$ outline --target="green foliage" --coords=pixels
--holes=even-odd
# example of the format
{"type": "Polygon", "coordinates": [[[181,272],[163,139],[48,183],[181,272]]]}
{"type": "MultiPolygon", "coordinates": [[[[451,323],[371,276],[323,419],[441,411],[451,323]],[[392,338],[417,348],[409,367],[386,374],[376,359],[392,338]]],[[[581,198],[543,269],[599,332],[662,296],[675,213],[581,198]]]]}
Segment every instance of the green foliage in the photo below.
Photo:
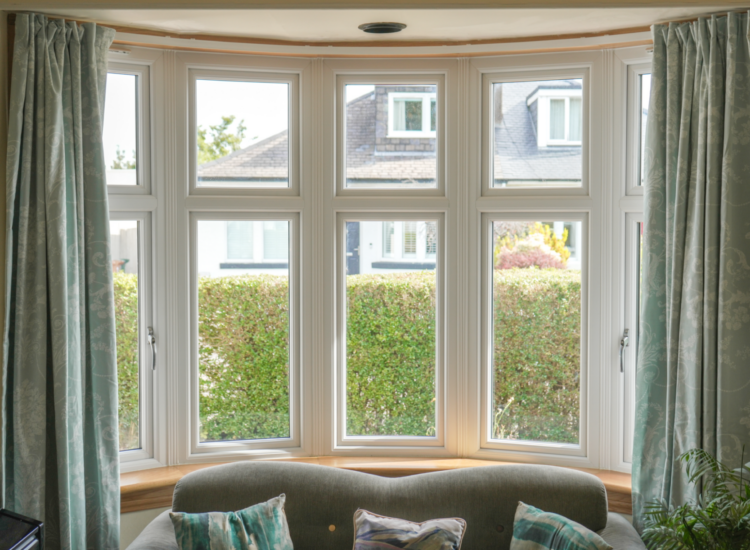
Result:
{"type": "Polygon", "coordinates": [[[352,275],[347,277],[347,434],[352,435],[399,435],[426,436],[435,434],[435,371],[436,357],[435,334],[435,273],[431,271],[398,274],[352,275]]]}
{"type": "Polygon", "coordinates": [[[138,282],[137,275],[119,271],[113,274],[114,284],[116,332],[117,342],[118,392],[119,432],[119,445],[120,450],[139,448],[139,354],[138,331],[138,282]]]}
{"type": "Polygon", "coordinates": [[[230,133],[229,128],[234,122],[236,117],[233,115],[229,116],[222,116],[222,123],[215,125],[210,125],[208,129],[198,126],[197,134],[198,156],[198,165],[222,158],[240,148],[245,135],[246,128],[244,124],[244,120],[240,120],[234,132],[230,133]]]}
{"type": "Polygon", "coordinates": [[[678,458],[686,465],[689,483],[700,484],[701,488],[697,501],[687,503],[675,508],[663,501],[654,501],[646,507],[646,522],[643,537],[648,549],[673,550],[750,550],[750,462],[732,470],[703,450],[694,448],[678,458]]]}
{"type": "Polygon", "coordinates": [[[495,419],[492,433],[496,438],[578,443],[580,395],[581,276],[579,271],[529,268],[527,269],[494,270],[494,359],[495,381],[494,395],[495,419]]]}
{"type": "Polygon", "coordinates": [[[227,440],[289,437],[289,294],[287,277],[268,275],[238,276],[214,278],[203,277],[199,281],[199,360],[201,440],[227,440]]]}
{"type": "Polygon", "coordinates": [[[136,154],[133,150],[133,156],[132,160],[125,158],[125,151],[121,150],[119,146],[117,146],[116,153],[116,158],[112,161],[111,169],[118,170],[136,169],[136,154]]]}
{"type": "MultiPolygon", "coordinates": [[[[199,350],[201,439],[204,441],[289,437],[288,308],[289,296],[286,276],[256,275],[199,279],[199,350]]],[[[435,426],[435,272],[347,276],[347,432],[352,435],[434,435],[435,426]]],[[[512,269],[495,272],[495,333],[496,369],[495,404],[498,409],[513,399],[511,406],[504,408],[494,429],[505,430],[505,437],[566,442],[578,442],[580,338],[580,273],[560,270],[512,269]]],[[[136,276],[119,273],[115,275],[115,290],[118,307],[118,365],[120,369],[120,405],[121,425],[137,423],[136,276]]]]}

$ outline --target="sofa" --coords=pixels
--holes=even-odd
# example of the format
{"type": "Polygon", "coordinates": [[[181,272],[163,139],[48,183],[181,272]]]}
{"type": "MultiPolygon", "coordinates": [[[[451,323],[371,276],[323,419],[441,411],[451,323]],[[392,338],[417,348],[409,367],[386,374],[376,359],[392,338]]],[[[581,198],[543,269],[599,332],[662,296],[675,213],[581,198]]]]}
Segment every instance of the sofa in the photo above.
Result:
{"type": "MultiPolygon", "coordinates": [[[[479,467],[394,478],[388,478],[330,467],[298,463],[253,461],[216,466],[188,474],[177,483],[173,496],[172,510],[192,513],[238,510],[286,493],[285,510],[295,550],[351,550],[353,543],[353,514],[359,507],[380,514],[419,522],[433,518],[460,517],[468,522],[462,550],[508,550],[512,536],[514,515],[519,501],[566,516],[597,532],[616,550],[645,550],[644,545],[632,525],[622,516],[608,512],[606,489],[597,476],[559,467],[528,465],[507,465],[479,467]]],[[[168,511],[153,520],[128,548],[132,550],[178,549],[168,511]]]]}

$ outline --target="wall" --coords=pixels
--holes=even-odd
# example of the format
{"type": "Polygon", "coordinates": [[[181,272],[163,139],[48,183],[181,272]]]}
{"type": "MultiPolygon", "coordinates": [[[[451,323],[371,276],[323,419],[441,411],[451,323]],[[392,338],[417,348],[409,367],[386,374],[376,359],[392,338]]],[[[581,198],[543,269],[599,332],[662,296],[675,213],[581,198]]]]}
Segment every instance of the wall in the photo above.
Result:
{"type": "MultiPolygon", "coordinates": [[[[6,12],[0,11],[0,174],[5,174],[6,168],[8,90],[9,86],[8,77],[8,32],[6,12]]],[[[5,307],[5,275],[6,201],[6,195],[4,189],[0,194],[0,310],[4,314],[0,315],[0,334],[4,335],[5,307]]],[[[0,480],[4,479],[4,461],[0,459],[0,480]]],[[[0,489],[0,507],[4,507],[4,491],[0,489]]],[[[0,375],[0,397],[4,395],[3,379],[0,375]]],[[[0,422],[4,422],[3,417],[3,410],[0,406],[0,422]]],[[[3,368],[0,363],[0,374],[3,368]]],[[[3,487],[1,481],[0,487],[3,487]]]]}

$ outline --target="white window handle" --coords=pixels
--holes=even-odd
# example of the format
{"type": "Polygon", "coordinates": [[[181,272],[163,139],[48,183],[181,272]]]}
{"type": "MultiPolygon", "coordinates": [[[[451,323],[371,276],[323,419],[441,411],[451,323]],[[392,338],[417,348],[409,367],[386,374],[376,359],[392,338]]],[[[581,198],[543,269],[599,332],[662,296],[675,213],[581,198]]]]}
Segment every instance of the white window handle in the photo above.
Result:
{"type": "Polygon", "coordinates": [[[156,364],[156,358],[157,354],[156,345],[156,340],[154,335],[154,331],[152,327],[148,327],[148,341],[150,345],[152,354],[152,370],[155,370],[156,364]]]}
{"type": "Polygon", "coordinates": [[[622,337],[620,341],[619,353],[620,367],[620,373],[624,372],[624,350],[629,344],[629,329],[625,329],[622,337]]]}

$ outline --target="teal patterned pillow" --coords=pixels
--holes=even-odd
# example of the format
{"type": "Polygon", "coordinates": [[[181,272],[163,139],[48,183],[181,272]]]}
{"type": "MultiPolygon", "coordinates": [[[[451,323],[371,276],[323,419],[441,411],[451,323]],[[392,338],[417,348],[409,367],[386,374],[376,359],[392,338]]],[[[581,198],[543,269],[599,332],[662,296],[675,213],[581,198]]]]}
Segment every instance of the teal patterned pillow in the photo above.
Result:
{"type": "Polygon", "coordinates": [[[182,550],[294,550],[290,536],[284,510],[285,494],[278,497],[236,512],[183,513],[170,513],[178,546],[182,550]]]}
{"type": "Polygon", "coordinates": [[[558,514],[545,512],[519,501],[514,520],[513,535],[509,550],[612,550],[611,546],[604,541],[600,536],[583,526],[558,514]]]}
{"type": "Polygon", "coordinates": [[[400,519],[381,516],[361,509],[354,513],[354,523],[355,538],[353,550],[361,550],[378,549],[382,550],[397,549],[422,550],[459,550],[462,542],[466,527],[466,522],[459,518],[447,518],[430,520],[422,523],[415,523],[400,519]]]}

